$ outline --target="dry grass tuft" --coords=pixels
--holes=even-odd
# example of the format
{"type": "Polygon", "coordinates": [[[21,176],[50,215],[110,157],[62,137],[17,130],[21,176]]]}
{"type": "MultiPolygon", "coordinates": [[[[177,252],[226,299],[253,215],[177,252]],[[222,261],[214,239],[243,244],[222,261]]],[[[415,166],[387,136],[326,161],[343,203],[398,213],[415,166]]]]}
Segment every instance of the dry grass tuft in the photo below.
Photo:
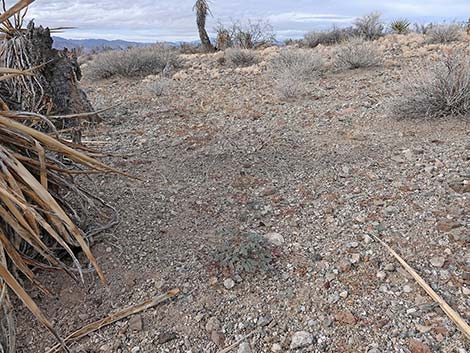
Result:
{"type": "Polygon", "coordinates": [[[372,42],[368,42],[361,38],[351,38],[351,39],[341,44],[335,51],[335,59],[334,64],[336,68],[340,70],[349,69],[349,70],[361,68],[365,68],[379,66],[382,61],[382,54],[372,42]]]}
{"type": "Polygon", "coordinates": [[[314,31],[307,33],[304,37],[304,45],[310,48],[314,48],[321,44],[322,45],[332,45],[337,44],[345,40],[346,40],[354,35],[354,30],[351,28],[334,28],[328,31],[314,31]]]}
{"type": "Polygon", "coordinates": [[[257,54],[254,50],[248,49],[230,48],[225,51],[225,57],[226,61],[230,66],[237,67],[246,67],[254,65],[258,63],[259,59],[257,54]]]}
{"type": "Polygon", "coordinates": [[[432,44],[442,44],[454,42],[462,40],[464,32],[461,25],[456,24],[442,24],[438,25],[434,25],[430,27],[427,31],[426,35],[426,39],[427,43],[432,44]]]}
{"type": "Polygon", "coordinates": [[[393,106],[393,112],[402,118],[433,118],[456,117],[470,117],[470,57],[467,53],[459,51],[454,51],[444,55],[443,59],[437,62],[431,62],[426,65],[421,70],[405,80],[403,85],[402,96],[397,100],[393,106]]]}
{"type": "Polygon", "coordinates": [[[324,61],[318,54],[311,50],[291,49],[285,49],[272,59],[269,65],[269,73],[271,78],[275,83],[279,95],[283,98],[292,98],[300,95],[306,92],[306,86],[308,82],[318,77],[324,70],[324,61]]]}
{"type": "Polygon", "coordinates": [[[143,48],[132,48],[120,51],[108,51],[98,54],[89,64],[87,69],[89,75],[94,78],[101,79],[111,78],[115,76],[128,77],[141,77],[149,75],[162,73],[166,67],[171,66],[178,69],[182,63],[177,50],[167,45],[155,45],[155,46],[143,48]]]}

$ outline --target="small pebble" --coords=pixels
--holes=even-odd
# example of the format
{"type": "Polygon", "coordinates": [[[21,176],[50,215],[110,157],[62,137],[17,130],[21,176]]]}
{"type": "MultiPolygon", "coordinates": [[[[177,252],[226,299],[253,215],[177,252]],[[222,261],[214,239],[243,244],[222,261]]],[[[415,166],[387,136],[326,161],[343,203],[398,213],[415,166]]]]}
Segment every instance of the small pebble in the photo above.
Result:
{"type": "Polygon", "coordinates": [[[229,278],[225,280],[224,281],[224,287],[229,290],[233,288],[235,285],[235,283],[233,279],[229,278]]]}

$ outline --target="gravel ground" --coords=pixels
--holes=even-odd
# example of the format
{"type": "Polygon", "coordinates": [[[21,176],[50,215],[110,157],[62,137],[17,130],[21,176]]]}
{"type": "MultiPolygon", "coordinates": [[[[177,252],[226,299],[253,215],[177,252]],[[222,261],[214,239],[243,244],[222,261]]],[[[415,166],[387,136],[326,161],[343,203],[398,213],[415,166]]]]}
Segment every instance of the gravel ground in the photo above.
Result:
{"type": "MultiPolygon", "coordinates": [[[[119,210],[120,225],[103,235],[93,249],[109,280],[109,288],[102,287],[93,275],[87,275],[85,286],[77,288],[67,277],[42,277],[59,298],[35,297],[63,334],[128,305],[135,304],[174,287],[182,290],[177,299],[88,336],[73,348],[78,352],[216,352],[247,334],[256,331],[232,352],[467,352],[470,344],[453,324],[372,236],[379,236],[400,254],[468,323],[470,316],[470,120],[420,121],[398,120],[390,113],[389,105],[400,95],[399,80],[423,64],[423,60],[434,60],[449,47],[423,45],[420,36],[389,36],[376,43],[384,52],[384,65],[377,68],[344,72],[328,71],[309,85],[308,95],[285,101],[278,98],[273,83],[265,73],[266,61],[280,49],[270,47],[259,54],[264,60],[253,68],[232,69],[218,63],[221,54],[185,56],[186,66],[167,83],[163,96],[156,96],[151,87],[158,77],[101,81],[84,80],[85,87],[97,109],[119,103],[120,107],[105,114],[103,123],[84,132],[84,140],[105,151],[123,155],[106,161],[142,179],[137,181],[111,175],[94,177],[89,186],[119,210]],[[219,270],[212,263],[221,246],[219,231],[229,227],[279,239],[280,256],[270,270],[238,275],[219,270]]],[[[54,342],[23,308],[18,315],[20,352],[42,352],[54,342]]],[[[331,65],[332,48],[316,48],[331,65]]],[[[468,42],[455,45],[470,49],[468,42]]]]}

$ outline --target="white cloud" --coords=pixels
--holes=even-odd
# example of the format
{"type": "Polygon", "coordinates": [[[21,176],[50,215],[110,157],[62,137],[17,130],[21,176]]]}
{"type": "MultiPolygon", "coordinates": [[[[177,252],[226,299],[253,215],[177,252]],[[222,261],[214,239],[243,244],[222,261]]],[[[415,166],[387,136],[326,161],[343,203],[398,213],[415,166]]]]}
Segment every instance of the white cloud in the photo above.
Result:
{"type": "MultiPolygon", "coordinates": [[[[192,7],[195,0],[99,0],[37,0],[31,7],[28,18],[34,18],[36,23],[51,27],[60,26],[73,26],[79,29],[67,31],[63,36],[77,38],[93,38],[122,39],[144,41],[173,40],[190,40],[197,39],[197,32],[192,7]]],[[[358,1],[344,0],[326,1],[304,0],[212,0],[212,12],[214,17],[209,19],[208,24],[209,32],[220,18],[224,22],[234,19],[261,18],[270,20],[280,37],[292,34],[299,36],[303,33],[312,29],[328,27],[337,24],[347,24],[355,17],[376,10],[381,11],[386,18],[409,17],[412,21],[421,16],[429,16],[446,17],[450,19],[462,18],[470,14],[470,0],[366,0],[358,1]]]]}

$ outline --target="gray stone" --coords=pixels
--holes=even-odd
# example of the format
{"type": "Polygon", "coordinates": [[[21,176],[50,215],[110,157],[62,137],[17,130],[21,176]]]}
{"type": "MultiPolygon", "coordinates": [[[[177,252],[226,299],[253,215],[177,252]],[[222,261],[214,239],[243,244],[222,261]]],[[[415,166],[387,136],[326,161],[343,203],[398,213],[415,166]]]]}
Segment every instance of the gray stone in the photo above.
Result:
{"type": "Polygon", "coordinates": [[[128,327],[129,331],[142,331],[143,327],[143,323],[141,315],[136,315],[131,318],[128,323],[128,327]]]}
{"type": "Polygon", "coordinates": [[[239,347],[238,352],[239,353],[250,353],[252,352],[249,343],[245,342],[242,342],[239,347]]]}
{"type": "Polygon", "coordinates": [[[224,287],[227,289],[232,289],[235,285],[235,283],[233,279],[229,278],[225,280],[224,281],[224,287]]]}
{"type": "Polygon", "coordinates": [[[272,232],[264,235],[263,236],[264,238],[272,244],[276,246],[280,246],[284,244],[285,241],[283,237],[280,233],[272,232]]]}
{"type": "Polygon", "coordinates": [[[217,331],[220,330],[221,326],[221,324],[219,320],[215,317],[212,317],[208,319],[208,320],[205,327],[207,332],[217,331]]]}
{"type": "Polygon", "coordinates": [[[309,346],[313,343],[313,337],[311,333],[304,331],[298,331],[293,335],[290,347],[290,349],[297,349],[309,346]]]}
{"type": "Polygon", "coordinates": [[[432,266],[439,268],[443,267],[443,266],[445,262],[445,258],[443,257],[437,256],[430,258],[430,262],[432,266]]]}

